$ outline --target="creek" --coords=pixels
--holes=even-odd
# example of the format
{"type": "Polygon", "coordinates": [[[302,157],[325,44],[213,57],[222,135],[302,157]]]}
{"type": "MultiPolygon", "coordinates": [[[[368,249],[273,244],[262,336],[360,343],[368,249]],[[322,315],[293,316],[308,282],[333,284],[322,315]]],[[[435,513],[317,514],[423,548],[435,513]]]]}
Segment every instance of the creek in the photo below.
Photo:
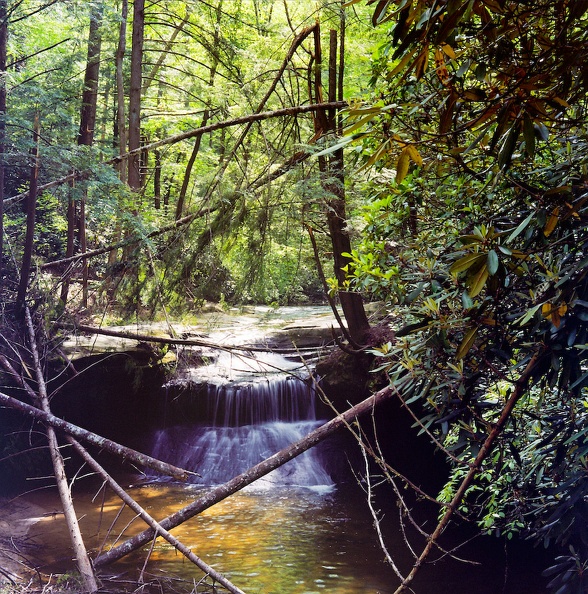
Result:
{"type": "MultiPolygon", "coordinates": [[[[335,436],[173,530],[174,534],[198,555],[249,594],[391,593],[399,582],[384,557],[366,501],[364,471],[355,441],[348,434],[335,436]]],[[[329,410],[319,399],[309,378],[309,365],[296,356],[285,357],[271,352],[215,353],[199,351],[200,366],[187,366],[163,387],[155,425],[140,424],[142,449],[157,457],[198,473],[189,484],[181,484],[148,475],[124,475],[118,479],[134,483],[128,492],[157,519],[183,507],[209,486],[221,484],[314,429],[328,418],[329,410]]],[[[459,548],[455,554],[469,563],[460,562],[439,553],[442,559],[423,568],[413,587],[418,594],[512,594],[540,594],[546,591],[540,573],[543,561],[527,546],[479,537],[459,548]]],[[[144,528],[111,494],[81,482],[74,490],[76,507],[89,548],[95,551],[118,539],[136,534],[144,528]]],[[[405,574],[413,561],[406,539],[420,552],[425,540],[405,521],[401,527],[398,507],[387,485],[377,488],[374,505],[378,510],[387,551],[405,574]]],[[[49,513],[39,517],[31,532],[44,572],[56,572],[71,567],[67,535],[62,516],[49,513]]],[[[198,581],[202,575],[160,538],[153,548],[147,570],[150,576],[175,576],[198,581]]],[[[241,320],[239,329],[220,324],[207,334],[214,342],[241,344],[245,335],[258,343],[267,331],[257,322],[249,326],[241,320]]],[[[401,439],[391,446],[408,465],[427,464],[426,456],[401,439]]],[[[136,575],[145,560],[145,550],[117,562],[112,570],[122,575],[136,575]]],[[[58,498],[50,492],[34,492],[22,497],[46,510],[59,510],[58,498]]],[[[463,529],[450,531],[442,545],[450,549],[468,540],[470,533],[463,529]]],[[[414,511],[428,530],[435,525],[435,510],[414,511]]],[[[325,313],[311,310],[305,320],[325,313]]],[[[281,311],[280,319],[300,312],[281,311]]]]}

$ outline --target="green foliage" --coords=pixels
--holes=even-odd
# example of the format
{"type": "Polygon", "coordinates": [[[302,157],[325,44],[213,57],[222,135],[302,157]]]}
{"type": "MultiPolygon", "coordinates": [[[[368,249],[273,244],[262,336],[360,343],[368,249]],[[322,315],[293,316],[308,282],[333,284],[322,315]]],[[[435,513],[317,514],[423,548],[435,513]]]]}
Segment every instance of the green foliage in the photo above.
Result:
{"type": "Polygon", "coordinates": [[[373,101],[354,104],[349,113],[350,132],[361,142],[360,167],[376,169],[363,244],[351,254],[350,281],[357,289],[387,301],[392,311],[405,319],[395,344],[378,353],[381,364],[408,403],[425,407],[418,430],[431,433],[450,455],[455,470],[439,497],[448,502],[513,394],[521,393],[496,444],[461,503],[461,511],[479,523],[480,529],[512,537],[517,531],[573,552],[551,570],[551,587],[560,593],[584,591],[582,572],[588,558],[586,522],[588,431],[587,426],[588,250],[588,137],[584,122],[587,78],[571,74],[582,67],[568,52],[585,52],[587,3],[450,2],[440,5],[422,0],[377,3],[373,21],[388,25],[387,39],[374,59],[373,101]],[[523,391],[518,383],[526,369],[529,377],[523,391]],[[572,44],[567,48],[557,41],[562,35],[572,44]]]}

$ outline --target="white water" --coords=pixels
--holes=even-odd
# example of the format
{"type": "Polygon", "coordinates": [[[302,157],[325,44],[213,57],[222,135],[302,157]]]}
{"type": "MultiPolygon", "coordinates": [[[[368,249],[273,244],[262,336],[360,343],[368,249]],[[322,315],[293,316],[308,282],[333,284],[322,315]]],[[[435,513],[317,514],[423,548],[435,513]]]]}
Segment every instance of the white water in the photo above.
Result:
{"type": "MultiPolygon", "coordinates": [[[[225,355],[215,364],[192,369],[188,374],[198,394],[191,396],[198,420],[194,423],[178,424],[160,429],[155,433],[151,453],[155,457],[199,474],[192,482],[203,485],[222,484],[303,437],[325,421],[316,417],[317,397],[311,382],[303,377],[304,367],[275,354],[262,353],[252,357],[225,355]]],[[[322,490],[333,486],[333,481],[323,466],[320,448],[313,448],[255,483],[256,488],[275,486],[299,486],[322,490]]]]}

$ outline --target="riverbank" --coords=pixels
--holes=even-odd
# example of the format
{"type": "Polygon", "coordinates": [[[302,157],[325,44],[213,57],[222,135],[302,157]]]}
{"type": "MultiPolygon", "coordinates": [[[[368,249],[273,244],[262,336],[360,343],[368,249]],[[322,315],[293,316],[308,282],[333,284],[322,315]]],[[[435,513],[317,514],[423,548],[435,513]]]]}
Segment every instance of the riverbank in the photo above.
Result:
{"type": "Polygon", "coordinates": [[[21,591],[21,584],[30,583],[37,579],[34,560],[36,546],[30,535],[31,528],[44,519],[45,510],[38,506],[24,501],[18,498],[0,498],[0,592],[4,593],[21,591]],[[18,587],[19,589],[10,590],[10,587],[18,587]]]}

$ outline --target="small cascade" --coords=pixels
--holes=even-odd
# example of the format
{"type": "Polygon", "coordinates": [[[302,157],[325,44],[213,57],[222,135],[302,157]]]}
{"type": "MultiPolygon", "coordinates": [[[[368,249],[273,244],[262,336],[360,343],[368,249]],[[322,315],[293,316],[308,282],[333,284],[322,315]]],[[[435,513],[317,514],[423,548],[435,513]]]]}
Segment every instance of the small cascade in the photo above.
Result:
{"type": "MultiPolygon", "coordinates": [[[[266,353],[253,359],[242,360],[234,355],[208,366],[192,369],[190,373],[190,410],[186,417],[194,418],[193,422],[176,424],[156,431],[151,455],[199,474],[192,482],[204,485],[222,484],[303,437],[324,422],[317,417],[317,396],[306,376],[308,371],[297,362],[288,361],[277,355],[266,353]]],[[[256,482],[256,486],[286,485],[319,488],[330,488],[334,483],[321,462],[320,448],[315,447],[256,482]]]]}

